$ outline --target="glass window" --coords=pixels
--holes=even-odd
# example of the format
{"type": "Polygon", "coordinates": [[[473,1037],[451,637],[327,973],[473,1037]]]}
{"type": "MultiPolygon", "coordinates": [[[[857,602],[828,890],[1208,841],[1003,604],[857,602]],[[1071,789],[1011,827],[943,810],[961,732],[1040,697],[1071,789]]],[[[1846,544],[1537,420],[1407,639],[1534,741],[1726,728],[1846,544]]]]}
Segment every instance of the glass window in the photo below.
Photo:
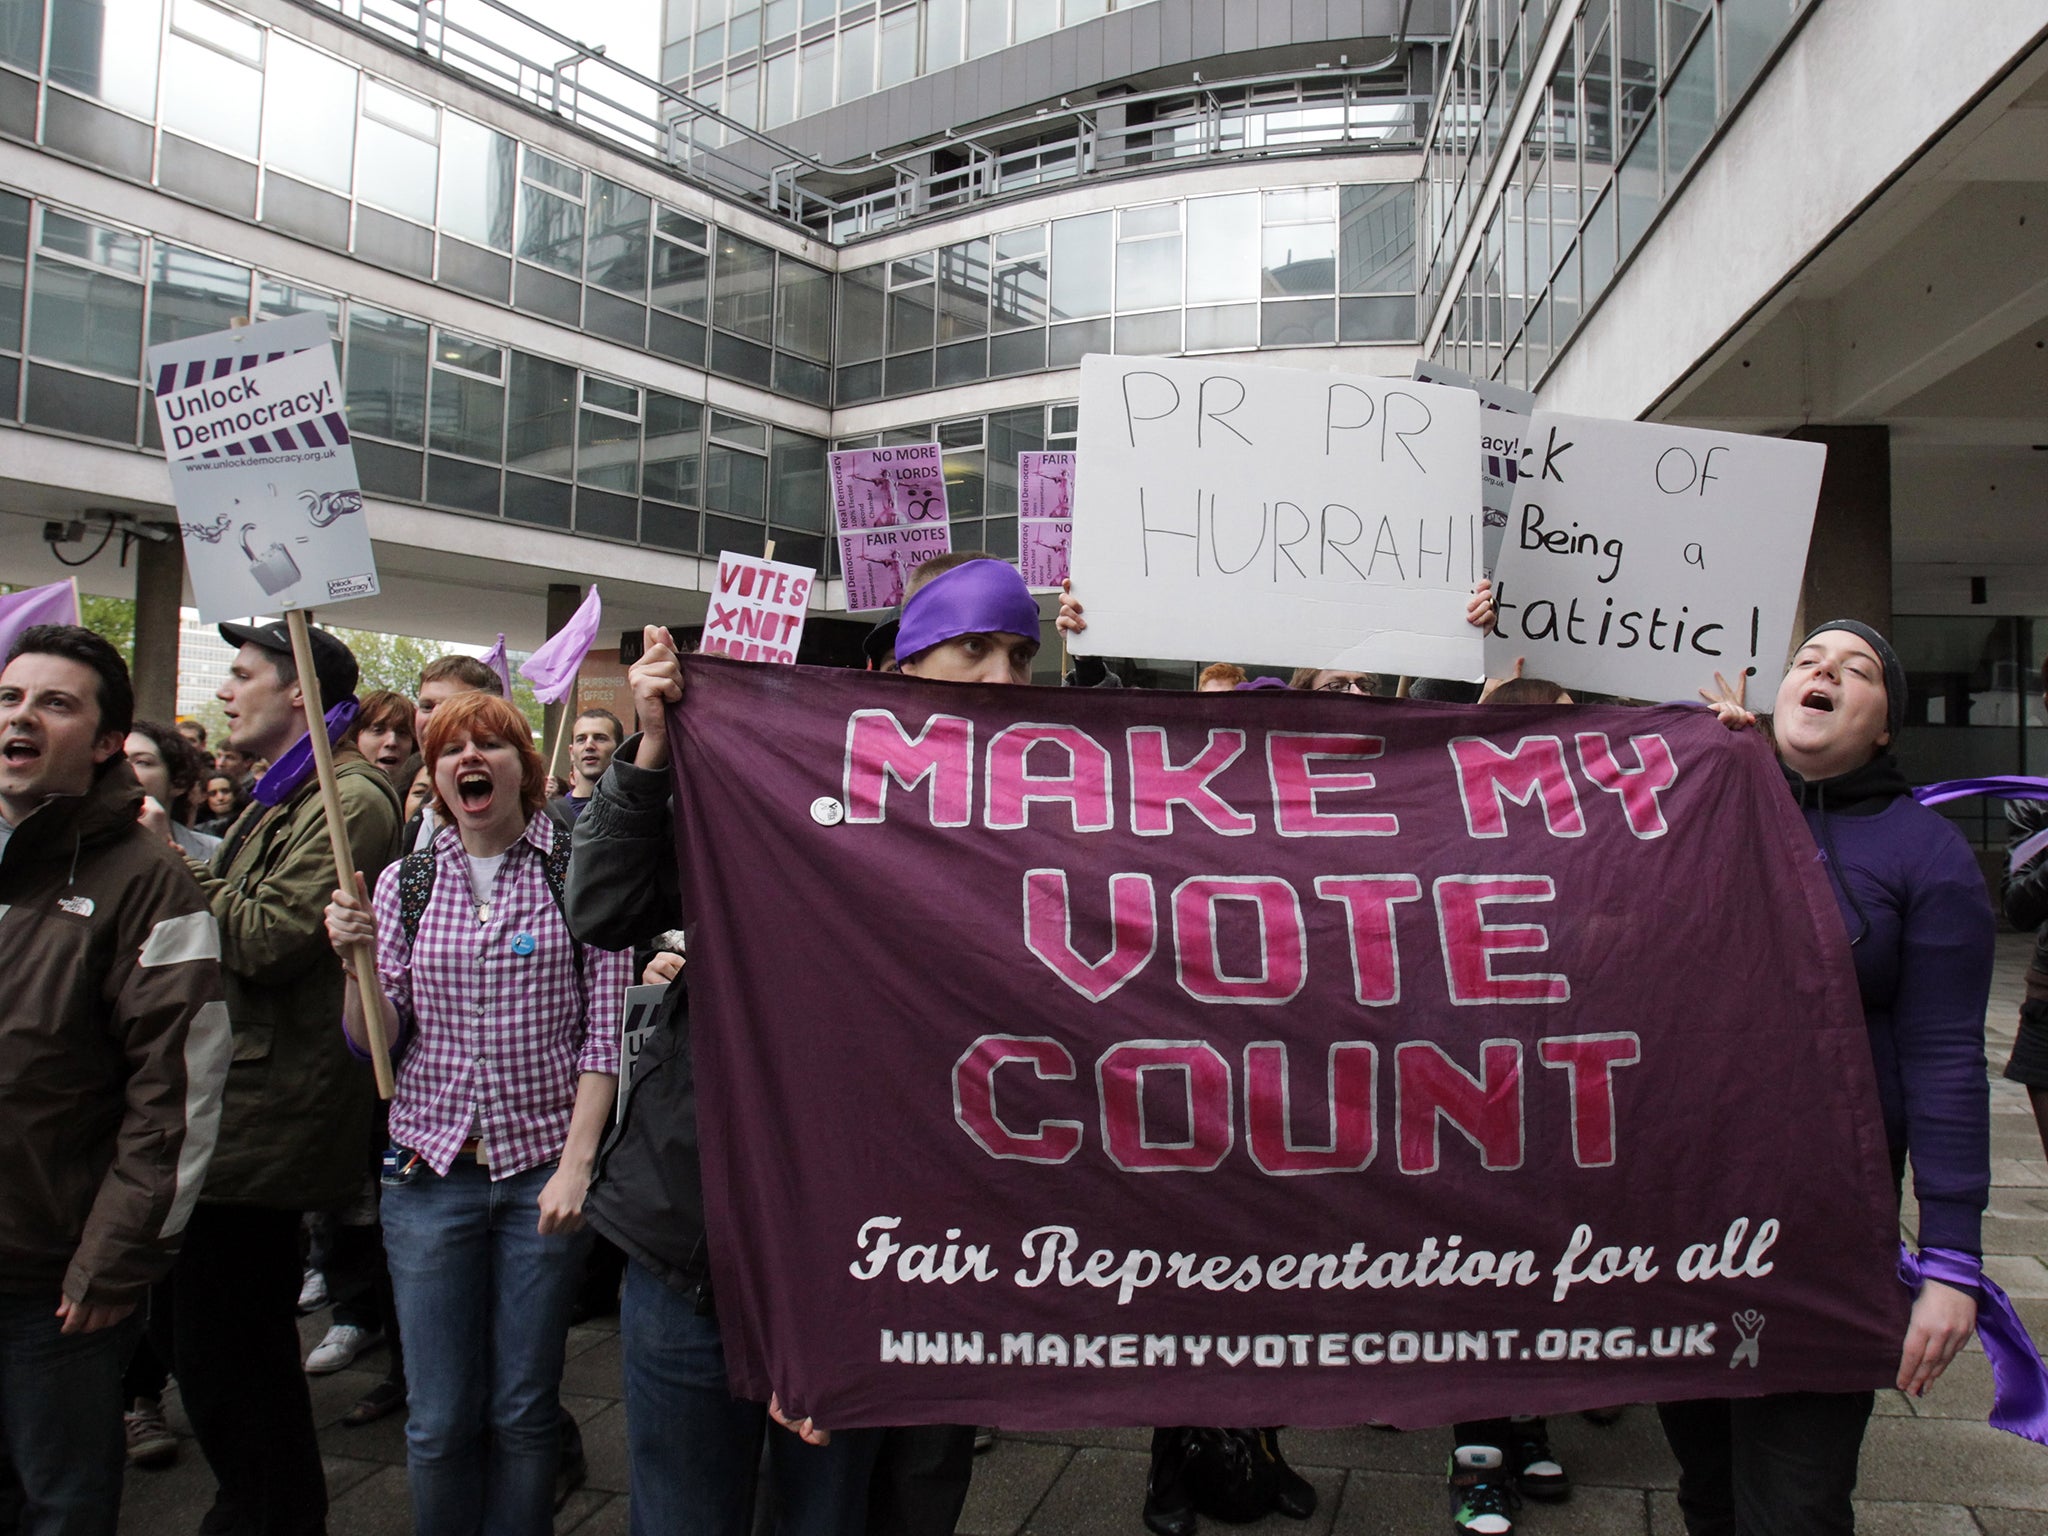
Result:
{"type": "Polygon", "coordinates": [[[906,82],[917,74],[917,63],[919,7],[913,5],[884,14],[880,23],[880,87],[884,89],[906,82]]]}
{"type": "Polygon", "coordinates": [[[1001,233],[996,236],[995,251],[998,260],[1007,260],[1043,254],[1046,248],[1045,226],[1040,223],[1001,233]]]}
{"type": "Polygon", "coordinates": [[[967,55],[970,59],[983,57],[1005,46],[1007,42],[1007,0],[967,0],[967,55]]]}
{"type": "Polygon", "coordinates": [[[1262,292],[1269,297],[1335,293],[1336,225],[1328,223],[1269,226],[1263,232],[1262,259],[1262,292]]]}
{"type": "Polygon", "coordinates": [[[247,267],[179,248],[159,239],[153,249],[149,336],[152,345],[222,330],[249,314],[251,272],[247,267]]]}
{"type": "Polygon", "coordinates": [[[652,200],[634,190],[601,177],[592,176],[587,259],[587,280],[613,291],[644,299],[648,288],[648,229],[652,200]]]}
{"type": "Polygon", "coordinates": [[[767,247],[725,230],[719,230],[715,272],[712,320],[718,327],[764,344],[772,339],[774,303],[774,251],[767,247]]]}
{"type": "Polygon", "coordinates": [[[1116,301],[1118,310],[1149,309],[1180,305],[1182,289],[1182,243],[1178,232],[1171,235],[1119,241],[1116,254],[1116,301]]]}
{"type": "Polygon", "coordinates": [[[424,322],[378,310],[357,301],[349,306],[349,343],[347,349],[347,409],[351,431],[418,444],[424,435],[428,355],[428,328],[424,322]]]}
{"type": "Polygon", "coordinates": [[[866,22],[845,29],[840,36],[841,48],[838,99],[843,102],[858,99],[872,92],[874,87],[876,32],[875,23],[866,22]]]}
{"type": "Polygon", "coordinates": [[[928,348],[933,344],[935,289],[932,283],[921,283],[910,287],[896,289],[890,293],[888,311],[888,351],[892,354],[928,348]]]}
{"type": "Polygon", "coordinates": [[[807,531],[823,531],[828,527],[829,497],[827,473],[827,448],[824,440],[777,426],[774,430],[771,456],[773,505],[772,520],[776,525],[807,531]]]}
{"type": "Polygon", "coordinates": [[[701,250],[707,248],[707,225],[700,218],[657,204],[655,219],[656,232],[664,237],[680,241],[701,250]]]}
{"type": "Polygon", "coordinates": [[[367,78],[363,84],[363,112],[358,141],[357,184],[358,194],[379,207],[429,225],[435,214],[437,160],[435,107],[367,78]]]}
{"type": "Polygon", "coordinates": [[[49,35],[49,68],[52,81],[146,118],[155,114],[158,73],[158,54],[162,17],[161,0],[61,0],[52,7],[49,35]]]}
{"type": "Polygon", "coordinates": [[[1230,196],[1195,199],[1188,203],[1188,268],[1187,297],[1190,304],[1255,299],[1260,287],[1260,216],[1259,193],[1247,193],[1230,196]]]}
{"type": "Polygon", "coordinates": [[[1287,347],[1325,344],[1335,341],[1335,311],[1333,302],[1323,299],[1266,302],[1261,308],[1261,347],[1287,347]]]}
{"type": "MultiPolygon", "coordinates": [[[[29,204],[25,198],[0,191],[0,349],[19,350],[22,340],[21,328],[26,280],[29,204]]],[[[11,399],[0,395],[0,416],[11,415],[14,407],[11,399]]]]}
{"type": "Polygon", "coordinates": [[[1264,195],[1264,219],[1268,225],[1333,219],[1336,214],[1335,189],[1330,187],[1308,187],[1266,191],[1264,195]]]}
{"type": "Polygon", "coordinates": [[[763,453],[745,452],[714,440],[706,450],[704,500],[707,509],[760,523],[766,520],[767,457],[763,453]]]}
{"type": "Polygon", "coordinates": [[[771,130],[790,122],[796,113],[796,53],[790,50],[769,58],[765,63],[762,116],[762,128],[771,130]]]}
{"type": "Polygon", "coordinates": [[[1120,316],[1116,322],[1114,336],[1114,349],[1118,354],[1135,355],[1169,355],[1181,351],[1181,310],[1173,309],[1147,314],[1120,316]]]}
{"type": "MultiPolygon", "coordinates": [[[[0,60],[34,74],[41,69],[43,55],[42,42],[43,0],[0,0],[0,60]]],[[[0,407],[0,415],[12,416],[14,407],[11,396],[0,407]]]]}
{"type": "Polygon", "coordinates": [[[443,115],[439,214],[441,229],[469,242],[505,253],[512,250],[515,171],[517,150],[516,140],[450,112],[443,115]]]}
{"type": "Polygon", "coordinates": [[[264,159],[270,167],[346,193],[350,187],[356,120],[357,70],[275,31],[269,38],[264,124],[264,159]]]}
{"type": "Polygon", "coordinates": [[[709,259],[705,244],[707,231],[703,222],[664,208],[656,214],[657,237],[653,247],[653,278],[652,301],[655,306],[702,322],[707,316],[709,259]]]}
{"type": "Polygon", "coordinates": [[[767,428],[763,424],[722,412],[713,412],[711,424],[712,435],[722,441],[765,452],[767,445],[767,428]]]}
{"type": "Polygon", "coordinates": [[[835,37],[829,36],[803,45],[801,52],[801,76],[799,115],[808,116],[828,109],[834,102],[835,37]]]}
{"type": "Polygon", "coordinates": [[[1059,25],[1059,0],[1015,0],[1015,41],[1020,43],[1048,34],[1059,25]]]}
{"type": "Polygon", "coordinates": [[[645,444],[642,472],[642,494],[688,505],[697,505],[700,496],[699,467],[701,447],[701,405],[654,390],[646,395],[645,444]]]}
{"type": "Polygon", "coordinates": [[[1048,291],[1046,268],[1042,258],[1003,264],[996,273],[992,297],[991,328],[998,333],[1045,325],[1047,319],[1048,291]]]}
{"type": "Polygon", "coordinates": [[[1791,0],[1722,0],[1721,19],[1724,42],[1724,59],[1728,100],[1732,103],[1745,91],[1788,28],[1794,6],[1791,0]]]}
{"type": "Polygon", "coordinates": [[[828,272],[784,255],[779,262],[777,277],[777,310],[775,340],[778,347],[821,361],[830,360],[832,278],[828,272]]]}
{"type": "Polygon", "coordinates": [[[1106,314],[1112,309],[1112,213],[1104,212],[1053,222],[1051,239],[1053,268],[1050,298],[1052,317],[1060,319],[1106,314]]]}
{"type": "Polygon", "coordinates": [[[695,68],[702,69],[722,62],[726,56],[725,43],[725,30],[723,25],[715,25],[702,30],[695,39],[695,68]]]}
{"type": "Polygon", "coordinates": [[[142,242],[140,237],[125,231],[63,215],[46,207],[43,212],[40,243],[43,249],[70,256],[123,273],[139,276],[141,272],[142,242]]]}
{"type": "Polygon", "coordinates": [[[759,103],[759,70],[751,66],[742,70],[737,70],[727,77],[727,103],[723,115],[747,127],[758,127],[759,103]]]}
{"type": "Polygon", "coordinates": [[[30,353],[42,359],[94,369],[132,380],[140,375],[143,326],[143,289],[140,283],[44,257],[35,264],[31,298],[30,353]]]}
{"type": "Polygon", "coordinates": [[[773,42],[794,32],[797,26],[798,7],[797,0],[768,0],[763,11],[764,40],[773,42]]]}
{"type": "Polygon", "coordinates": [[[1415,287],[1414,252],[1414,186],[1405,182],[1368,186],[1349,186],[1340,189],[1339,281],[1342,293],[1408,292],[1415,287]]]}
{"type": "Polygon", "coordinates": [[[503,459],[505,390],[502,383],[503,355],[499,347],[442,332],[437,339],[430,397],[430,443],[433,448],[498,463],[503,459]]]}
{"type": "Polygon", "coordinates": [[[529,146],[526,151],[523,175],[527,180],[539,183],[580,201],[584,193],[584,174],[582,170],[534,150],[529,146]]]}
{"type": "Polygon", "coordinates": [[[942,343],[978,337],[988,333],[991,286],[990,241],[981,239],[944,247],[939,254],[937,295],[938,315],[937,340],[942,343]]]}
{"type": "Polygon", "coordinates": [[[570,474],[576,410],[576,370],[568,365],[516,351],[511,354],[507,462],[515,467],[567,479],[570,474]]]}
{"type": "Polygon", "coordinates": [[[837,0],[802,0],[801,13],[801,21],[805,28],[816,22],[829,19],[836,14],[838,7],[837,0]]]}
{"type": "Polygon", "coordinates": [[[1660,201],[1659,184],[1658,135],[1653,112],[1649,127],[1630,151],[1618,174],[1620,235],[1619,251],[1625,256],[1649,226],[1660,201]]]}
{"type": "Polygon", "coordinates": [[[958,64],[962,56],[964,0],[927,0],[924,72],[929,73],[958,64]]]}
{"type": "Polygon", "coordinates": [[[884,269],[880,264],[842,273],[839,280],[840,300],[837,318],[837,340],[835,362],[852,363],[877,358],[883,355],[884,269]]]}
{"type": "Polygon", "coordinates": [[[579,432],[577,478],[580,483],[633,494],[639,483],[640,391],[634,387],[586,376],[579,432]]]}
{"type": "Polygon", "coordinates": [[[251,158],[256,155],[263,86],[263,29],[205,4],[203,0],[173,0],[170,36],[165,45],[163,80],[164,126],[251,158]]]}
{"type": "Polygon", "coordinates": [[[338,340],[341,334],[340,325],[341,306],[339,298],[316,290],[308,289],[280,279],[261,277],[258,284],[258,313],[263,318],[277,318],[300,313],[318,313],[327,320],[330,338],[338,340]]]}
{"type": "Polygon", "coordinates": [[[1672,83],[1664,104],[1667,174],[1674,183],[1692,163],[1713,133],[1716,121],[1715,32],[1711,23],[1672,83]]]}
{"type": "Polygon", "coordinates": [[[1259,321],[1257,305],[1248,303],[1208,308],[1191,308],[1186,311],[1185,350],[1192,352],[1215,350],[1253,349],[1258,345],[1259,321]]]}
{"type": "Polygon", "coordinates": [[[579,205],[529,182],[522,186],[520,228],[518,255],[572,277],[580,277],[582,266],[584,209],[579,205]]]}

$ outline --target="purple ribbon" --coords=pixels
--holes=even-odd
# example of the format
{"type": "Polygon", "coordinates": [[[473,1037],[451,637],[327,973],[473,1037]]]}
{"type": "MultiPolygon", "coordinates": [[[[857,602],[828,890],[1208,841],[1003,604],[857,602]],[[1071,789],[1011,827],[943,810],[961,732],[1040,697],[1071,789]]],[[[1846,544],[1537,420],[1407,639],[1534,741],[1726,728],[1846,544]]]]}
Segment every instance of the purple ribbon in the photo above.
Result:
{"type": "MultiPolygon", "coordinates": [[[[310,730],[281,756],[258,780],[252,791],[253,799],[268,807],[278,806],[291,797],[315,769],[310,730]]],[[[330,744],[338,744],[357,714],[359,701],[351,695],[328,709],[325,719],[330,744]]]]}
{"type": "Polygon", "coordinates": [[[1933,1280],[1979,1295],[1976,1329],[1992,1368],[1994,1380],[1994,1405],[1988,1420],[1991,1426],[2048,1446],[2048,1369],[2006,1293],[1982,1273],[1981,1260],[1959,1251],[1925,1247],[1917,1256],[1902,1243],[1900,1247],[1899,1278],[1917,1295],[1924,1281],[1933,1280]]]}
{"type": "Polygon", "coordinates": [[[1993,776],[1945,781],[1915,788],[1911,792],[1912,798],[1921,805],[1931,806],[1957,799],[1978,796],[2025,799],[2048,799],[2048,778],[2025,776],[1993,776]]]}

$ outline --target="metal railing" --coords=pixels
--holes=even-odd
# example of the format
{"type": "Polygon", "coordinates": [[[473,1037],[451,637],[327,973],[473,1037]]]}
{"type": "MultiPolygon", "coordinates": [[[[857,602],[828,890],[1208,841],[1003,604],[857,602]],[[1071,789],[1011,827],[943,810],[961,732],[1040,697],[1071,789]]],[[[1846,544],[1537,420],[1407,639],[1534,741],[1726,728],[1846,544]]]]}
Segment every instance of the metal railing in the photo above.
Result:
{"type": "Polygon", "coordinates": [[[301,4],[342,18],[542,111],[828,239],[844,240],[1041,187],[1050,181],[1137,172],[1191,159],[1237,159],[1368,149],[1416,149],[1427,132],[1431,97],[1388,93],[1388,69],[1406,70],[1409,0],[1404,0],[1399,32],[1385,56],[1356,66],[1194,83],[1047,109],[848,162],[829,163],[713,109],[522,13],[511,0],[296,0],[301,4]]]}

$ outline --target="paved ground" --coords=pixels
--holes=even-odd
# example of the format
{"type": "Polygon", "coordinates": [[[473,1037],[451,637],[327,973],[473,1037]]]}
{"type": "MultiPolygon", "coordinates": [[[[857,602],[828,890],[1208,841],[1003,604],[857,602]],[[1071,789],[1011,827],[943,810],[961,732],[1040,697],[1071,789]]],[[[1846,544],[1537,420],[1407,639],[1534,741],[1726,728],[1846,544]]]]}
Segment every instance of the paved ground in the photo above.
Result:
{"type": "MultiPolygon", "coordinates": [[[[2048,1450],[1985,1427],[1991,1389],[1988,1364],[1974,1343],[1927,1399],[1911,1403],[1895,1391],[1882,1394],[1861,1461],[1861,1529],[1868,1536],[2048,1536],[2048,1450]]],[[[1139,1515],[1149,1431],[1006,1434],[979,1464],[960,1530],[966,1536],[1141,1536],[1139,1515]]],[[[1449,1442],[1445,1431],[1402,1434],[1364,1430],[1288,1432],[1285,1449],[1322,1494],[1320,1511],[1305,1527],[1276,1518],[1247,1529],[1257,1536],[1375,1536],[1448,1530],[1441,1476],[1449,1442]]],[[[1671,1491],[1676,1473],[1650,1410],[1636,1407],[1612,1428],[1596,1428],[1575,1417],[1552,1421],[1553,1443],[1578,1485],[1568,1504],[1527,1509],[1520,1530],[1591,1536],[1680,1536],[1682,1526],[1671,1491]]],[[[2037,1340],[2048,1337],[2048,1170],[2023,1092],[1994,1078],[1994,1190],[1985,1230],[1988,1271],[2015,1297],[2037,1340]]],[[[378,1355],[362,1370],[314,1379],[313,1392],[332,1496],[332,1536],[379,1536],[410,1531],[400,1418],[352,1431],[336,1422],[375,1375],[378,1355]]],[[[591,1479],[562,1512],[555,1530],[601,1536],[626,1532],[626,1473],[617,1335],[610,1325],[573,1330],[563,1398],[583,1425],[591,1479]]],[[[213,1491],[202,1460],[188,1440],[176,1468],[130,1475],[121,1536],[183,1536],[194,1531],[213,1491]]],[[[1989,1021],[1994,1074],[2009,1049],[2029,939],[2004,937],[1989,1021]]],[[[308,1348],[326,1327],[324,1314],[304,1323],[308,1348]]]]}

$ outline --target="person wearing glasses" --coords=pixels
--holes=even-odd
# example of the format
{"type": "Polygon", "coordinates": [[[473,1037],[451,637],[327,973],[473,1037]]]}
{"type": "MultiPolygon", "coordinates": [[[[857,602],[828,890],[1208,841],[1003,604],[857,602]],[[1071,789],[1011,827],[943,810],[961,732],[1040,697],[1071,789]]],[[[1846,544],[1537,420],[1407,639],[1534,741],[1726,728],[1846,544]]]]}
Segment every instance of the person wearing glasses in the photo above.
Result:
{"type": "Polygon", "coordinates": [[[1379,674],[1328,668],[1299,668],[1294,673],[1288,685],[1291,690],[1336,694],[1352,694],[1362,696],[1372,696],[1383,692],[1379,674]]]}

